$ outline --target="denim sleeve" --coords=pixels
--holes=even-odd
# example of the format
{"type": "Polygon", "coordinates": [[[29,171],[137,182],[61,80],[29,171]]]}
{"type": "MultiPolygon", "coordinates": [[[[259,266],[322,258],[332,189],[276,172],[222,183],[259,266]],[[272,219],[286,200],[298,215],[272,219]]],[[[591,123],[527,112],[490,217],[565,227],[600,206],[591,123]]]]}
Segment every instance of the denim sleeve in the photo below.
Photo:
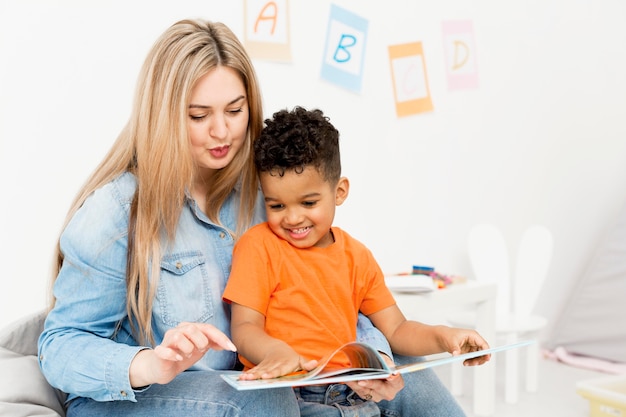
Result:
{"type": "Polygon", "coordinates": [[[357,326],[357,341],[369,344],[379,351],[386,354],[388,356],[393,360],[393,355],[389,343],[380,330],[377,329],[366,316],[359,312],[357,326]]]}
{"type": "Polygon", "coordinates": [[[142,349],[121,327],[126,319],[126,286],[125,269],[127,241],[127,211],[109,184],[95,193],[74,216],[61,236],[61,249],[65,257],[63,264],[54,285],[55,306],[48,315],[38,344],[40,368],[50,384],[69,394],[68,400],[78,396],[89,397],[99,401],[122,400],[135,401],[135,394],[129,382],[129,366],[137,352],[142,349]],[[121,333],[127,336],[123,343],[117,343],[121,333]]]}

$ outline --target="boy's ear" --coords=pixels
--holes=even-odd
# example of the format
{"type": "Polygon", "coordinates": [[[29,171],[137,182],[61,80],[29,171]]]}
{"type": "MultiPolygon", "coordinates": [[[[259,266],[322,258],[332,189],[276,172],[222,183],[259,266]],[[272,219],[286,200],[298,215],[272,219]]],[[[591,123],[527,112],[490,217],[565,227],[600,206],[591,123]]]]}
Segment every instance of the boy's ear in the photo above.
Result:
{"type": "Polygon", "coordinates": [[[336,186],[336,206],[340,205],[345,201],[348,196],[349,192],[349,180],[345,177],[341,177],[338,182],[336,186]]]}

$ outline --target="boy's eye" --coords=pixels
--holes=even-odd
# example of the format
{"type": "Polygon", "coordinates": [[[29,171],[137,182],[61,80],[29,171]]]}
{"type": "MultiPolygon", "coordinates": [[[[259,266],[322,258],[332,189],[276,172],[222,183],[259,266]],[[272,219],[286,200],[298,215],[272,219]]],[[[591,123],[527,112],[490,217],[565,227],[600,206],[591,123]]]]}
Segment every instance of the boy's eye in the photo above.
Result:
{"type": "Polygon", "coordinates": [[[303,201],[302,204],[303,206],[308,207],[312,207],[316,205],[317,201],[303,201]]]}

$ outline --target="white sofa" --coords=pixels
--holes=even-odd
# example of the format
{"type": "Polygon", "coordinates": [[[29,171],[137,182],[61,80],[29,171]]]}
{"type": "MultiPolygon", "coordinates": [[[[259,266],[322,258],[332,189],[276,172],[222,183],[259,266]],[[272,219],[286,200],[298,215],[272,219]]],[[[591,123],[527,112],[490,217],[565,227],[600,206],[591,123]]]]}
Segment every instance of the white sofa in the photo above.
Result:
{"type": "Polygon", "coordinates": [[[46,312],[41,311],[27,316],[0,330],[0,416],[25,417],[29,416],[48,417],[65,417],[65,411],[63,405],[65,398],[65,394],[49,385],[39,369],[37,358],[37,340],[42,330],[46,312]]]}

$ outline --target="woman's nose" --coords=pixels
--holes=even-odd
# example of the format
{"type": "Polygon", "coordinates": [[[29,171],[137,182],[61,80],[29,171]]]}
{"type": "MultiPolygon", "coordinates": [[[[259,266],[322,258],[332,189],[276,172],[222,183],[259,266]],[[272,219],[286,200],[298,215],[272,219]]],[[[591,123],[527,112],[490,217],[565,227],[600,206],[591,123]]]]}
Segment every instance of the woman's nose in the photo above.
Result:
{"type": "Polygon", "coordinates": [[[209,129],[209,134],[213,137],[221,139],[225,138],[227,136],[228,128],[225,118],[222,115],[216,114],[211,117],[209,129]]]}

